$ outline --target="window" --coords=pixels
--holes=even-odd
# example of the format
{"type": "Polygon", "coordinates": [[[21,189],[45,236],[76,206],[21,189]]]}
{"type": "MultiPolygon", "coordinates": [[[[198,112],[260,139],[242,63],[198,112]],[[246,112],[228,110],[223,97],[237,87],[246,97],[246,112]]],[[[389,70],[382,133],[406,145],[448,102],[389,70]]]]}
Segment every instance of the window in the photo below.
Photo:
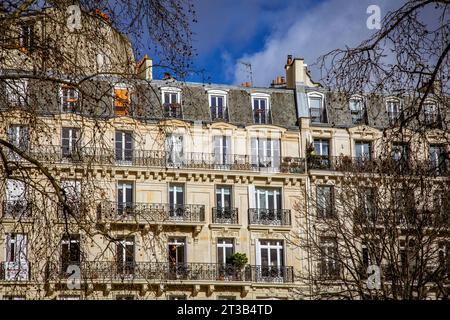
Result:
{"type": "Polygon", "coordinates": [[[80,129],[76,128],[69,128],[65,127],[67,128],[62,128],[62,157],[67,159],[68,158],[69,158],[73,160],[78,160],[79,155],[80,156],[78,148],[81,135],[80,134],[80,129]]]}
{"type": "MultiPolygon", "coordinates": [[[[250,224],[273,224],[278,225],[287,223],[286,218],[283,214],[282,205],[281,188],[265,188],[257,187],[254,191],[254,196],[250,200],[250,224]]],[[[253,191],[250,188],[254,186],[249,186],[249,193],[253,191]]]]}
{"type": "Polygon", "coordinates": [[[358,161],[370,160],[371,158],[371,143],[366,141],[355,141],[355,155],[358,161]]]}
{"type": "Polygon", "coordinates": [[[409,153],[409,147],[407,143],[393,143],[392,152],[392,158],[397,162],[406,162],[408,161],[409,153]]]}
{"type": "Polygon", "coordinates": [[[133,136],[132,132],[122,131],[115,131],[115,155],[116,161],[122,164],[131,164],[133,160],[133,136]]]}
{"type": "Polygon", "coordinates": [[[213,223],[237,223],[238,219],[237,215],[237,211],[232,207],[232,188],[229,186],[216,186],[216,207],[214,208],[213,219],[213,223]]]}
{"type": "Polygon", "coordinates": [[[408,242],[404,241],[400,241],[400,247],[399,251],[401,268],[402,273],[406,274],[410,274],[415,273],[418,259],[421,259],[421,255],[414,239],[410,239],[408,242]]]}
{"type": "Polygon", "coordinates": [[[327,117],[326,110],[324,106],[323,97],[323,95],[318,93],[308,93],[309,110],[311,121],[311,122],[316,123],[327,123],[327,117]]]}
{"type": "Polygon", "coordinates": [[[27,100],[27,88],[28,83],[26,80],[20,79],[22,80],[6,80],[6,91],[7,99],[10,104],[14,106],[24,106],[27,100]]]}
{"type": "Polygon", "coordinates": [[[181,93],[181,89],[175,88],[162,88],[162,100],[164,117],[173,118],[177,118],[182,119],[181,93]]]}
{"type": "Polygon", "coordinates": [[[217,263],[221,265],[229,264],[230,262],[229,261],[230,257],[234,254],[234,243],[233,239],[218,238],[217,243],[217,263]]]}
{"type": "Polygon", "coordinates": [[[170,219],[181,219],[181,221],[184,217],[185,212],[184,199],[184,185],[176,184],[170,184],[169,187],[169,213],[170,219]]]}
{"type": "Polygon", "coordinates": [[[336,239],[330,238],[322,238],[320,245],[320,273],[322,277],[327,278],[334,278],[339,277],[340,271],[338,260],[338,250],[337,243],[336,239]]]}
{"type": "Polygon", "coordinates": [[[322,219],[331,218],[335,217],[334,204],[334,186],[317,186],[316,190],[317,196],[316,202],[317,210],[317,217],[322,219]]]}
{"type": "MultiPolygon", "coordinates": [[[[11,125],[8,129],[8,141],[21,151],[25,152],[28,151],[29,147],[29,139],[30,141],[29,135],[29,131],[28,126],[22,125],[11,125]]],[[[12,151],[10,151],[9,156],[15,160],[19,160],[20,156],[16,153],[12,151]]]]}
{"type": "Polygon", "coordinates": [[[450,222],[450,195],[447,193],[441,190],[437,190],[433,196],[433,212],[435,216],[435,223],[439,226],[447,226],[450,222]]]}
{"type": "Polygon", "coordinates": [[[5,274],[5,280],[28,280],[29,272],[29,268],[27,258],[27,235],[22,233],[10,233],[6,235],[6,251],[5,274]]]}
{"type": "Polygon", "coordinates": [[[118,274],[131,275],[134,273],[135,263],[135,241],[133,236],[123,238],[116,243],[116,251],[117,255],[116,257],[117,267],[118,274]]]}
{"type": "Polygon", "coordinates": [[[438,261],[440,270],[444,271],[447,276],[447,278],[450,274],[450,243],[448,242],[440,242],[438,246],[438,261]]]}
{"type": "Polygon", "coordinates": [[[6,188],[6,201],[5,205],[3,209],[3,215],[12,218],[16,218],[27,217],[31,215],[31,207],[28,202],[27,197],[26,186],[23,181],[11,179],[7,179],[6,188]]]}
{"type": "Polygon", "coordinates": [[[362,253],[361,259],[363,270],[361,270],[364,277],[367,277],[367,268],[371,265],[379,265],[379,263],[378,263],[381,251],[379,246],[378,246],[376,242],[373,241],[363,242],[361,249],[361,255],[362,253]]]}
{"type": "Polygon", "coordinates": [[[330,154],[330,144],[329,140],[325,139],[314,139],[314,153],[313,155],[309,157],[308,161],[311,162],[309,164],[312,169],[328,169],[331,167],[330,154]]]}
{"type": "Polygon", "coordinates": [[[360,207],[362,211],[363,216],[361,218],[363,219],[362,222],[375,222],[376,216],[376,189],[374,188],[362,188],[359,197],[360,195],[360,207]]]}
{"type": "Polygon", "coordinates": [[[184,156],[183,147],[184,145],[183,140],[184,140],[182,135],[174,134],[168,134],[166,137],[166,142],[165,142],[167,158],[167,164],[171,166],[175,166],[180,165],[184,162],[184,156]]]}
{"type": "Polygon", "coordinates": [[[80,236],[77,234],[67,235],[63,236],[61,243],[61,255],[62,265],[61,263],[62,269],[60,270],[64,273],[67,273],[68,267],[72,265],[79,266],[81,261],[80,246],[80,236]]]}
{"type": "Polygon", "coordinates": [[[34,25],[30,23],[28,24],[23,24],[20,28],[19,44],[21,48],[28,50],[32,50],[34,47],[34,25]]]}
{"type": "Polygon", "coordinates": [[[434,170],[436,174],[443,174],[448,171],[448,163],[447,165],[448,160],[446,160],[446,155],[447,151],[445,145],[437,144],[430,144],[429,147],[429,159],[430,165],[432,170],[434,170]]]}
{"type": "Polygon", "coordinates": [[[75,210],[78,210],[81,203],[81,182],[76,180],[62,180],[61,183],[61,187],[64,191],[66,196],[67,202],[73,206],[75,210]]]}
{"type": "Polygon", "coordinates": [[[209,90],[208,93],[210,109],[211,119],[213,121],[219,120],[222,121],[228,121],[227,97],[227,93],[225,91],[217,90],[209,90]]]}
{"type": "Polygon", "coordinates": [[[423,108],[425,124],[430,125],[437,124],[438,118],[438,110],[437,105],[434,101],[430,100],[428,100],[424,103],[423,108]]]}
{"type": "Polygon", "coordinates": [[[224,165],[229,165],[232,163],[231,158],[231,137],[227,136],[214,136],[214,161],[215,165],[221,166],[224,165]]]}
{"type": "Polygon", "coordinates": [[[168,247],[168,253],[169,263],[172,269],[173,267],[175,271],[182,270],[186,262],[186,248],[185,244],[186,242],[184,238],[169,238],[168,247]],[[180,267],[181,265],[181,268],[177,268],[180,267]]]}
{"type": "Polygon", "coordinates": [[[254,118],[254,123],[257,124],[270,124],[272,123],[270,110],[269,99],[269,95],[265,94],[252,94],[252,102],[254,118]]]}
{"type": "Polygon", "coordinates": [[[114,100],[115,114],[118,116],[125,116],[129,115],[130,97],[129,88],[125,87],[115,87],[114,90],[114,100]]]}
{"type": "Polygon", "coordinates": [[[367,124],[366,117],[366,110],[364,101],[362,97],[360,96],[353,96],[349,101],[349,106],[352,118],[352,123],[355,124],[367,124]]]}
{"type": "Polygon", "coordinates": [[[257,277],[261,280],[266,281],[276,281],[278,278],[283,277],[284,255],[284,245],[282,240],[256,240],[256,263],[260,268],[257,273],[257,277]]]}
{"type": "Polygon", "coordinates": [[[252,138],[251,143],[252,166],[258,168],[262,168],[279,169],[280,165],[281,152],[280,149],[280,140],[276,139],[266,138],[252,138]]]}
{"type": "Polygon", "coordinates": [[[389,121],[391,125],[395,124],[401,117],[402,113],[400,100],[392,98],[386,101],[386,108],[388,115],[389,121]]]}
{"type": "Polygon", "coordinates": [[[134,213],[133,206],[134,208],[134,187],[132,182],[119,182],[117,186],[117,206],[118,214],[121,215],[129,215],[134,213]]]}
{"type": "Polygon", "coordinates": [[[64,112],[75,112],[78,110],[79,106],[79,96],[78,92],[75,88],[70,86],[64,85],[65,86],[61,86],[60,92],[61,104],[63,113],[64,112]]]}

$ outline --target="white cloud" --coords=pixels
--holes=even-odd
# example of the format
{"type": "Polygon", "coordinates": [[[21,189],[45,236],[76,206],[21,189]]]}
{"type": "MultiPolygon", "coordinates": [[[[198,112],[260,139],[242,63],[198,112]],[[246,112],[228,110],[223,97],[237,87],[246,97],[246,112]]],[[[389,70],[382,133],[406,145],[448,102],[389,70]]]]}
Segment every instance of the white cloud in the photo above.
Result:
{"type": "MultiPolygon", "coordinates": [[[[296,57],[303,57],[308,65],[312,64],[322,55],[336,48],[340,48],[359,44],[363,40],[370,36],[374,32],[366,27],[366,21],[369,16],[366,12],[367,7],[372,4],[380,5],[382,16],[391,10],[400,6],[403,1],[373,0],[356,1],[340,0],[328,0],[309,10],[300,13],[293,23],[282,30],[279,26],[275,26],[272,32],[266,39],[264,46],[261,51],[249,54],[245,54],[236,61],[242,60],[251,62],[252,66],[254,86],[268,86],[277,75],[284,75],[284,68],[287,54],[292,54],[296,57]]],[[[234,83],[239,84],[249,77],[237,61],[234,68],[234,83]]],[[[317,79],[319,75],[317,69],[312,68],[313,78],[317,79]]]]}

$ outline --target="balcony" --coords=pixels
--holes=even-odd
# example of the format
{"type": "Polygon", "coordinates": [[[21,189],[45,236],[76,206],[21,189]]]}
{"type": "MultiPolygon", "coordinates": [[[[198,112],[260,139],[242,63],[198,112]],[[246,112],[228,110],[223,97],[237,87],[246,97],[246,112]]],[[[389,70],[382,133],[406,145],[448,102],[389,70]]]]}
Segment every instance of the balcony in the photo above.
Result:
{"type": "Polygon", "coordinates": [[[253,111],[254,119],[254,123],[257,124],[272,124],[272,119],[270,110],[262,109],[256,109],[253,111]]]}
{"type": "Polygon", "coordinates": [[[0,262],[0,281],[19,282],[25,282],[30,280],[31,276],[31,268],[30,263],[26,261],[18,262],[0,262]]]}
{"type": "Polygon", "coordinates": [[[219,224],[238,224],[238,208],[212,208],[212,223],[219,224]]]}
{"type": "Polygon", "coordinates": [[[247,155],[233,154],[219,155],[212,153],[201,153],[197,152],[177,154],[165,151],[157,150],[120,150],[116,151],[111,148],[81,147],[70,150],[61,146],[50,146],[35,146],[30,152],[31,156],[44,162],[57,163],[68,163],[101,165],[135,166],[182,169],[197,169],[210,170],[243,171],[295,173],[305,173],[305,159],[296,157],[258,157],[247,155]]]}
{"type": "Polygon", "coordinates": [[[290,227],[291,225],[291,211],[288,209],[269,209],[252,208],[248,209],[249,219],[249,225],[271,226],[275,226],[290,227]]]}
{"type": "Polygon", "coordinates": [[[3,218],[12,219],[17,219],[30,218],[32,215],[32,205],[30,201],[26,200],[10,200],[6,201],[2,201],[2,216],[3,218]]]}
{"type": "Polygon", "coordinates": [[[106,201],[99,204],[97,208],[97,217],[99,221],[108,222],[137,223],[135,222],[142,223],[157,224],[161,223],[166,224],[190,224],[197,225],[205,222],[205,206],[203,205],[188,204],[184,205],[158,204],[140,203],[131,202],[121,203],[110,201],[106,201]]]}
{"type": "MultiPolygon", "coordinates": [[[[87,280],[101,282],[121,282],[125,281],[132,282],[153,282],[158,283],[162,281],[202,281],[207,283],[214,282],[222,282],[225,284],[232,282],[278,283],[294,283],[293,271],[293,267],[257,266],[246,265],[242,270],[231,264],[203,263],[180,263],[158,262],[134,262],[126,263],[111,261],[85,261],[80,263],[81,275],[82,282],[87,280]]],[[[51,280],[65,279],[69,276],[62,268],[55,266],[50,269],[48,276],[51,280]]]]}
{"type": "Polygon", "coordinates": [[[178,103],[165,103],[163,106],[163,116],[166,118],[172,118],[181,119],[183,118],[182,109],[182,105],[178,103]]]}

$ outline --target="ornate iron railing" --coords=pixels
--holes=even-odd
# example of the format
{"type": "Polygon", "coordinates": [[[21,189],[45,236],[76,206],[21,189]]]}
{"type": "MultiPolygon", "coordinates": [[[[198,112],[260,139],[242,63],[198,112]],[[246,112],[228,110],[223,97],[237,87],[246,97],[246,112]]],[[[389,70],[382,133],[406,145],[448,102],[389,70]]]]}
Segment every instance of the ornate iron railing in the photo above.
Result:
{"type": "Polygon", "coordinates": [[[32,216],[32,204],[30,201],[26,200],[7,200],[2,202],[2,216],[5,218],[19,219],[24,218],[28,218],[32,216]]]}
{"type": "Polygon", "coordinates": [[[288,209],[267,209],[251,208],[248,209],[249,219],[249,224],[254,225],[263,225],[284,226],[291,226],[291,211],[288,209]]]}
{"type": "Polygon", "coordinates": [[[238,224],[238,208],[225,207],[225,208],[218,207],[218,208],[214,207],[213,209],[212,207],[212,221],[213,223],[224,224],[238,224]]]}
{"type": "MultiPolygon", "coordinates": [[[[261,282],[290,283],[294,282],[293,267],[289,267],[281,266],[277,267],[259,266],[253,266],[247,265],[241,269],[231,264],[203,263],[181,263],[159,262],[133,262],[99,261],[83,261],[78,264],[81,272],[81,281],[99,281],[103,282],[112,281],[199,281],[250,282],[261,282]]],[[[50,280],[65,279],[70,275],[65,270],[58,266],[53,266],[49,269],[47,276],[50,280]]]]}
{"type": "Polygon", "coordinates": [[[107,221],[120,221],[118,220],[127,221],[163,222],[205,222],[205,205],[188,204],[182,205],[160,204],[141,203],[129,202],[120,202],[106,201],[99,203],[97,210],[97,216],[98,220],[107,221]]]}

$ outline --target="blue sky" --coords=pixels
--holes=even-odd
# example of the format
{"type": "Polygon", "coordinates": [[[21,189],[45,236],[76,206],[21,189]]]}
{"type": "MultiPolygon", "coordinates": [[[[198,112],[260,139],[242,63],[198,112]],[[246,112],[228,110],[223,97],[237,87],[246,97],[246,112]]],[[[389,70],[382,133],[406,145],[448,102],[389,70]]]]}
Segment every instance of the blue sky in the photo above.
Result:
{"type": "Polygon", "coordinates": [[[239,61],[251,62],[252,66],[254,85],[259,86],[268,86],[277,75],[284,75],[284,65],[288,54],[305,58],[306,63],[311,66],[313,77],[317,79],[319,75],[313,64],[319,56],[333,49],[358,44],[375,32],[366,28],[366,21],[369,16],[366,12],[368,5],[375,4],[380,7],[382,16],[391,10],[398,8],[405,1],[399,0],[295,0],[287,1],[265,0],[194,0],[198,23],[193,25],[194,43],[198,55],[194,62],[195,68],[205,72],[188,77],[190,81],[236,84],[246,81],[248,74],[239,61]]]}

